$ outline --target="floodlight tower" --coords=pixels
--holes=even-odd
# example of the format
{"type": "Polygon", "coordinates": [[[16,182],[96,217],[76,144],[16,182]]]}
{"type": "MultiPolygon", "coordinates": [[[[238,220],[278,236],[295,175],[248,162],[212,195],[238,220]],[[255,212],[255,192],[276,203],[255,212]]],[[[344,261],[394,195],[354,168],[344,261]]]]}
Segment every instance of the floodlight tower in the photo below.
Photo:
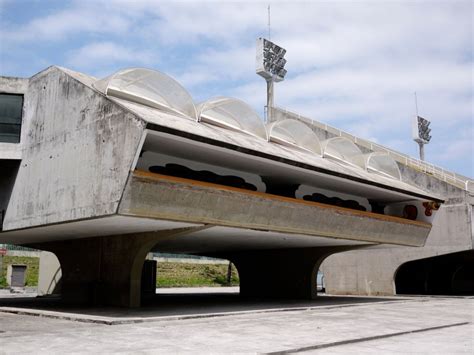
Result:
{"type": "Polygon", "coordinates": [[[420,160],[424,161],[424,145],[429,143],[432,137],[430,134],[431,130],[429,126],[431,122],[426,119],[422,117],[417,115],[414,121],[413,128],[413,139],[418,143],[419,147],[420,160]]]}
{"type": "Polygon", "coordinates": [[[267,83],[267,101],[265,118],[267,122],[271,122],[271,109],[274,104],[274,82],[278,82],[283,81],[287,71],[284,67],[287,61],[284,58],[286,50],[270,41],[263,38],[258,38],[256,48],[256,73],[263,77],[267,83]]]}
{"type": "Polygon", "coordinates": [[[429,143],[432,137],[430,134],[431,130],[429,126],[431,122],[424,118],[418,115],[418,111],[417,98],[416,91],[414,94],[415,98],[415,102],[416,114],[414,122],[413,120],[413,125],[412,132],[414,141],[418,143],[419,149],[420,160],[424,161],[424,145],[429,143]]]}

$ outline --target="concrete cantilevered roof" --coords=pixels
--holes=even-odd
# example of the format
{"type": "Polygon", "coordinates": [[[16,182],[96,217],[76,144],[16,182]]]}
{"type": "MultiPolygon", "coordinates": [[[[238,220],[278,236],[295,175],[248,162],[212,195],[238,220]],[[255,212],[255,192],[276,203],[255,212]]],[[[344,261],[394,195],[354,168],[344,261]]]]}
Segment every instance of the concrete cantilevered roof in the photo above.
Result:
{"type": "MultiPolygon", "coordinates": [[[[204,122],[199,122],[192,117],[185,118],[181,115],[175,114],[147,105],[112,96],[107,97],[148,123],[146,127],[152,130],[160,131],[190,139],[233,150],[270,159],[284,164],[288,164],[288,168],[296,166],[300,168],[321,172],[359,183],[387,189],[420,199],[428,199],[441,200],[441,198],[402,181],[370,172],[358,167],[351,163],[320,156],[312,153],[271,142],[256,136],[235,130],[231,130],[204,122]]],[[[96,84],[101,82],[94,78],[67,69],[61,68],[64,72],[91,88],[97,91],[96,84]]]]}
{"type": "MultiPolygon", "coordinates": [[[[327,238],[350,240],[349,244],[360,243],[391,243],[407,245],[422,245],[429,231],[430,221],[421,221],[419,225],[401,217],[391,217],[381,222],[376,213],[361,214],[354,210],[335,209],[300,199],[279,197],[267,191],[254,194],[226,189],[219,185],[207,186],[191,180],[179,181],[143,171],[148,169],[140,158],[143,151],[205,165],[232,170],[229,174],[248,173],[268,181],[267,187],[280,183],[313,187],[388,203],[434,200],[438,198],[399,180],[366,171],[363,167],[322,155],[310,150],[269,141],[260,135],[246,134],[244,125],[239,129],[230,129],[185,115],[149,102],[138,102],[130,97],[107,95],[93,84],[99,82],[94,78],[65,69],[52,67],[30,78],[25,115],[25,131],[28,137],[24,142],[25,152],[12,193],[0,238],[19,244],[120,233],[154,231],[169,227],[169,222],[208,226],[208,250],[226,249],[228,244],[217,245],[214,236],[210,234],[211,226],[220,226],[237,236],[234,229],[273,231],[269,234],[256,233],[247,246],[257,247],[264,237],[269,242],[260,247],[282,246],[272,233],[314,236],[310,243],[328,243],[327,238]],[[271,220],[268,215],[270,210],[275,212],[271,220]],[[361,229],[356,233],[353,225],[358,225],[361,229]],[[226,208],[222,208],[222,201],[227,201],[226,208]],[[100,231],[93,227],[101,225],[100,231]],[[418,231],[415,239],[413,229],[418,231]]],[[[202,253],[203,232],[192,250],[202,253]]],[[[296,237],[291,241],[306,244],[307,237],[296,237]]],[[[159,101],[160,97],[149,96],[148,100],[159,101]]],[[[177,250],[173,245],[161,246],[177,250]]]]}

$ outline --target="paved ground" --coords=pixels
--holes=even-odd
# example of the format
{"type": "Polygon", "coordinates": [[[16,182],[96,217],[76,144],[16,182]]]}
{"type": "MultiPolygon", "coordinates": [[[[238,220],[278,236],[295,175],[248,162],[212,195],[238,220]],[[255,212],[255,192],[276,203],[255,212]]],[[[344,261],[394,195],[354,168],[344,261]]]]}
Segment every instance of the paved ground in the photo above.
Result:
{"type": "Polygon", "coordinates": [[[132,353],[256,353],[293,352],[335,354],[359,353],[400,354],[412,353],[417,354],[474,354],[474,297],[456,298],[432,297],[390,298],[336,297],[327,296],[311,302],[299,302],[256,300],[240,300],[233,292],[192,296],[185,294],[173,295],[168,292],[167,296],[159,295],[155,300],[167,307],[152,302],[140,310],[97,309],[59,308],[56,301],[34,303],[28,298],[0,299],[0,318],[0,353],[132,353]],[[34,312],[50,317],[42,317],[4,312],[34,312]],[[68,315],[78,317],[80,322],[60,318],[68,315]],[[100,323],[86,323],[87,318],[100,323]],[[109,325],[100,321],[109,319],[109,325]],[[226,313],[226,309],[234,313],[226,313]]]}

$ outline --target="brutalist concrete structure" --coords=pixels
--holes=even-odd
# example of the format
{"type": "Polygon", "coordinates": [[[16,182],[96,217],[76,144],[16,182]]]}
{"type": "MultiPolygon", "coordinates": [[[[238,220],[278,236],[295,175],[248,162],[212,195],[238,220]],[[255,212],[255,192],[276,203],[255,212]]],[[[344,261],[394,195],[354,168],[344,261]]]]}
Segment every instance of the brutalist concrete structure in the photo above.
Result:
{"type": "MultiPolygon", "coordinates": [[[[338,294],[378,295],[409,294],[446,295],[474,295],[474,239],[473,212],[474,196],[470,192],[438,180],[432,177],[427,176],[425,180],[425,186],[429,186],[430,190],[444,197],[446,202],[439,210],[426,244],[423,248],[381,247],[377,250],[353,251],[331,256],[322,264],[322,269],[325,275],[327,293],[338,294]]],[[[418,173],[407,170],[405,174],[416,179],[418,173]]]]}
{"type": "Polygon", "coordinates": [[[65,301],[132,306],[140,305],[141,275],[146,254],[152,250],[219,257],[231,260],[239,270],[242,295],[311,298],[316,296],[316,273],[322,261],[333,253],[382,245],[423,246],[435,220],[436,211],[443,202],[443,197],[411,182],[388,154],[361,149],[345,137],[319,137],[311,125],[288,117],[265,125],[255,112],[242,101],[217,97],[196,106],[184,88],[166,74],[146,69],[134,68],[121,71],[101,80],[60,67],[51,67],[28,79],[0,78],[0,97],[4,103],[3,139],[8,142],[0,144],[1,170],[0,208],[2,212],[0,242],[25,245],[57,254],[62,270],[62,296],[65,301]],[[18,101],[22,115],[18,119],[18,101]]]}
{"type": "Polygon", "coordinates": [[[474,227],[473,223],[474,183],[472,179],[449,172],[401,154],[390,149],[359,138],[337,129],[284,110],[275,110],[276,120],[295,119],[308,124],[321,139],[343,136],[355,143],[362,151],[385,151],[396,159],[403,180],[443,197],[445,202],[440,208],[424,248],[412,248],[389,246],[379,246],[361,250],[348,251],[329,256],[321,265],[324,276],[326,292],[333,294],[368,295],[421,294],[453,295],[474,294],[474,227]]]}

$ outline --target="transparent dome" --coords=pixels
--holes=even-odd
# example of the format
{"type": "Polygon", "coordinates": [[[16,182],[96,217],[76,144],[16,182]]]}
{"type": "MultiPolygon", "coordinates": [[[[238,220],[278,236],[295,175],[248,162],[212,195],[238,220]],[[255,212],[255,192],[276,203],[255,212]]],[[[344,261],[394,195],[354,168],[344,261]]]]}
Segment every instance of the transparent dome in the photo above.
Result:
{"type": "Polygon", "coordinates": [[[367,164],[366,162],[367,170],[369,171],[378,173],[382,175],[397,179],[397,180],[401,180],[401,174],[398,166],[395,160],[387,154],[379,152],[375,152],[367,155],[367,164]]]}
{"type": "Polygon", "coordinates": [[[286,120],[277,121],[268,125],[268,131],[269,141],[289,146],[295,146],[319,155],[322,155],[321,145],[319,140],[315,133],[305,124],[299,121],[292,119],[284,119],[286,120]]]}
{"type": "Polygon", "coordinates": [[[245,132],[255,136],[267,139],[267,134],[265,126],[262,119],[260,117],[249,105],[242,101],[234,98],[224,97],[218,97],[206,101],[198,105],[197,110],[199,114],[199,121],[200,121],[226,128],[245,132]]]}
{"type": "Polygon", "coordinates": [[[357,166],[366,169],[362,151],[351,141],[344,137],[335,137],[326,140],[322,142],[323,156],[331,158],[345,162],[349,164],[357,166]]]}
{"type": "Polygon", "coordinates": [[[191,96],[178,82],[169,76],[158,71],[142,68],[129,68],[117,72],[109,76],[94,83],[93,86],[105,94],[144,105],[184,115],[197,120],[196,110],[191,96]]]}

